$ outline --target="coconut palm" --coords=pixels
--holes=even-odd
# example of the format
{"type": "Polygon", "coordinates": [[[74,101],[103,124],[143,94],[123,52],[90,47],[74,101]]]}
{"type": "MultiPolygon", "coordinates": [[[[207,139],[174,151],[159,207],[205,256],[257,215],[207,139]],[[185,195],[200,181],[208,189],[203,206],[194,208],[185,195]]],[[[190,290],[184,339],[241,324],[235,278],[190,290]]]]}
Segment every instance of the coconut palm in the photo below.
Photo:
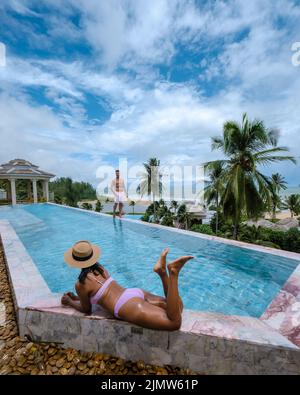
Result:
{"type": "Polygon", "coordinates": [[[216,233],[218,232],[219,220],[220,205],[221,201],[221,197],[224,191],[224,185],[223,174],[224,170],[223,165],[221,161],[218,161],[206,164],[205,169],[210,179],[205,189],[204,193],[204,197],[208,205],[213,202],[216,206],[216,233]]]}
{"type": "Polygon", "coordinates": [[[188,211],[185,204],[183,204],[179,206],[177,213],[177,219],[180,224],[184,224],[185,229],[188,229],[190,226],[191,222],[193,218],[193,215],[190,213],[188,211]]]}
{"type": "Polygon", "coordinates": [[[170,208],[173,209],[174,209],[174,214],[175,216],[177,211],[179,204],[178,206],[178,202],[176,200],[172,200],[171,203],[170,208]]]}
{"type": "Polygon", "coordinates": [[[276,173],[271,175],[271,204],[272,218],[276,220],[276,210],[281,207],[281,204],[280,191],[283,190],[287,189],[287,183],[284,178],[283,176],[278,173],[276,173]]]}
{"type": "Polygon", "coordinates": [[[284,177],[278,173],[274,173],[276,174],[272,174],[271,179],[277,192],[280,192],[280,190],[286,190],[287,188],[287,182],[286,182],[284,177]]]}
{"type": "Polygon", "coordinates": [[[136,203],[134,202],[136,201],[131,200],[130,204],[128,205],[132,207],[132,214],[134,214],[134,208],[136,203]]]}
{"type": "Polygon", "coordinates": [[[227,159],[222,161],[215,161],[215,165],[218,162],[224,166],[224,171],[223,175],[224,183],[224,190],[222,198],[222,204],[225,217],[231,219],[234,227],[233,236],[237,240],[238,232],[238,228],[243,214],[249,218],[256,218],[265,211],[266,204],[270,205],[271,193],[271,180],[259,170],[259,166],[266,165],[279,161],[289,160],[295,163],[295,159],[291,156],[283,155],[278,154],[288,151],[288,147],[277,147],[278,132],[274,130],[267,129],[262,121],[258,120],[250,121],[244,113],[241,125],[234,121],[229,121],[224,124],[222,137],[212,137],[212,150],[216,149],[221,150],[223,154],[227,159]]]}
{"type": "Polygon", "coordinates": [[[142,176],[142,180],[137,189],[137,193],[141,194],[141,196],[148,195],[148,196],[152,195],[152,199],[154,206],[154,219],[156,219],[156,205],[154,204],[156,196],[161,196],[163,187],[161,180],[162,176],[159,171],[160,161],[155,158],[150,158],[147,163],[144,163],[145,172],[142,176]]]}
{"type": "Polygon", "coordinates": [[[290,210],[291,216],[293,219],[294,215],[296,215],[300,214],[300,195],[298,194],[293,194],[287,197],[286,197],[283,203],[283,207],[286,209],[290,210]]]}

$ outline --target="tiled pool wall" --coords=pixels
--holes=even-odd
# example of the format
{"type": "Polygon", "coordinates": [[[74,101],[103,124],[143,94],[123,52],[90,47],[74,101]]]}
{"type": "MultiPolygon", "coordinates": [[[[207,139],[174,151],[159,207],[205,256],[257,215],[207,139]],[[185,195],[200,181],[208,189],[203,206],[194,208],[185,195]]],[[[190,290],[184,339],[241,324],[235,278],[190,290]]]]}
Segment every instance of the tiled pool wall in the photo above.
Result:
{"type": "MultiPolygon", "coordinates": [[[[182,326],[179,331],[168,332],[145,329],[114,318],[100,308],[96,308],[91,316],[86,316],[72,309],[61,306],[60,301],[61,295],[52,293],[8,220],[1,220],[0,231],[17,314],[20,336],[29,338],[35,341],[59,342],[65,347],[71,347],[85,351],[94,351],[110,354],[134,361],[141,359],[148,363],[162,365],[167,364],[190,369],[200,373],[213,374],[300,374],[300,264],[259,320],[251,317],[229,316],[221,314],[184,310],[182,326]]],[[[205,235],[203,237],[265,252],[274,253],[272,249],[262,248],[233,241],[229,241],[205,235]]],[[[300,255],[276,250],[276,254],[300,261],[300,255]]],[[[189,232],[172,229],[172,231],[183,232],[198,237],[203,236],[189,232]]],[[[161,226],[152,224],[140,224],[144,226],[161,226]]],[[[127,222],[131,219],[121,219],[127,222]]]]}

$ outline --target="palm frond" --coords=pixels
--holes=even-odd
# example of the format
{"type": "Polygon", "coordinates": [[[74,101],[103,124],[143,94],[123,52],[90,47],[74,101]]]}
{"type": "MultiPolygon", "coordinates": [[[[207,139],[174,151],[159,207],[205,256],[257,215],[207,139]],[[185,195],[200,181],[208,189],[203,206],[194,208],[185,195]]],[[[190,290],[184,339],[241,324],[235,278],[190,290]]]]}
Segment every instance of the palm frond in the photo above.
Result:
{"type": "Polygon", "coordinates": [[[224,139],[223,141],[222,137],[212,137],[212,146],[211,144],[212,150],[223,149],[224,145],[224,139]]]}

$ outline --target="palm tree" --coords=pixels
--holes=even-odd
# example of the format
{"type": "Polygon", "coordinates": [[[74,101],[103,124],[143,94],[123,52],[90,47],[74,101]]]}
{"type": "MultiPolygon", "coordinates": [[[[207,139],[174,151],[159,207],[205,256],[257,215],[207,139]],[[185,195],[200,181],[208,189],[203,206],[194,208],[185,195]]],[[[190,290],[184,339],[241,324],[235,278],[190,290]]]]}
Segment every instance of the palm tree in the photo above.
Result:
{"type": "Polygon", "coordinates": [[[190,226],[191,222],[193,218],[193,215],[187,211],[186,205],[184,204],[183,204],[179,206],[177,213],[177,219],[179,223],[184,224],[186,231],[190,226]]]}
{"type": "Polygon", "coordinates": [[[103,206],[100,200],[98,199],[95,206],[95,211],[97,212],[101,212],[103,210],[103,206]]]}
{"type": "Polygon", "coordinates": [[[141,193],[141,196],[145,195],[145,194],[149,196],[152,195],[152,199],[154,207],[154,219],[156,219],[156,205],[154,204],[156,196],[161,196],[163,187],[161,180],[162,175],[161,175],[159,170],[160,162],[157,158],[150,158],[147,163],[143,164],[146,171],[142,176],[142,180],[137,189],[137,193],[141,193]]]}
{"type": "Polygon", "coordinates": [[[208,205],[213,202],[215,203],[216,207],[216,233],[218,233],[219,217],[220,205],[221,201],[221,197],[224,191],[224,187],[223,172],[224,170],[222,162],[219,161],[215,162],[207,163],[205,167],[207,172],[210,179],[209,183],[205,188],[204,197],[208,205]]]}
{"type": "Polygon", "coordinates": [[[222,198],[222,204],[225,217],[231,219],[234,227],[233,234],[234,238],[237,239],[239,226],[243,213],[249,218],[257,218],[260,214],[264,212],[266,204],[270,205],[271,189],[271,183],[270,179],[259,171],[258,167],[261,165],[267,165],[274,162],[288,160],[296,164],[295,157],[277,154],[288,151],[288,147],[277,147],[278,133],[274,130],[267,129],[262,121],[259,120],[249,121],[246,113],[244,114],[241,125],[234,121],[229,121],[224,124],[222,137],[212,137],[212,150],[220,149],[228,159],[214,162],[217,167],[217,162],[224,167],[223,180],[224,178],[224,192],[222,198]]]}
{"type": "Polygon", "coordinates": [[[176,200],[172,200],[171,203],[170,208],[173,209],[174,209],[174,214],[175,216],[177,211],[179,204],[178,206],[178,202],[176,200]]]}
{"type": "Polygon", "coordinates": [[[78,192],[74,186],[74,184],[71,178],[66,178],[65,181],[65,198],[66,204],[73,207],[77,207],[79,196],[78,192]]]}
{"type": "Polygon", "coordinates": [[[300,195],[298,194],[293,194],[287,197],[286,197],[283,203],[283,207],[289,210],[290,210],[291,216],[291,218],[293,218],[295,214],[296,215],[300,214],[300,195]]]}
{"type": "Polygon", "coordinates": [[[136,201],[131,200],[130,204],[128,205],[132,207],[132,214],[134,214],[134,207],[136,203],[134,202],[136,201]]]}
{"type": "Polygon", "coordinates": [[[276,220],[276,212],[277,208],[280,208],[281,204],[280,191],[283,190],[287,189],[287,183],[284,178],[284,177],[279,174],[280,173],[276,173],[271,175],[271,202],[272,218],[276,220]]]}

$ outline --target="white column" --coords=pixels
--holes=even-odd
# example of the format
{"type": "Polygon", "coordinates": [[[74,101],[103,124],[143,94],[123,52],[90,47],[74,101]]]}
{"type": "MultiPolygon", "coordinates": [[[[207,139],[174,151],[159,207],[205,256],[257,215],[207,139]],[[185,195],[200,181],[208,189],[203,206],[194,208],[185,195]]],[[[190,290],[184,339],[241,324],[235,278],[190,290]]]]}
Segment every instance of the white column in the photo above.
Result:
{"type": "Polygon", "coordinates": [[[32,180],[33,190],[33,195],[34,203],[37,203],[38,202],[37,191],[37,182],[36,180],[32,180]]]}
{"type": "Polygon", "coordinates": [[[49,199],[49,191],[48,180],[44,180],[46,181],[43,181],[43,196],[46,200],[48,203],[49,199]]]}
{"type": "Polygon", "coordinates": [[[15,179],[11,179],[10,181],[11,187],[11,195],[12,205],[16,205],[17,204],[16,197],[16,186],[15,179]]]}

